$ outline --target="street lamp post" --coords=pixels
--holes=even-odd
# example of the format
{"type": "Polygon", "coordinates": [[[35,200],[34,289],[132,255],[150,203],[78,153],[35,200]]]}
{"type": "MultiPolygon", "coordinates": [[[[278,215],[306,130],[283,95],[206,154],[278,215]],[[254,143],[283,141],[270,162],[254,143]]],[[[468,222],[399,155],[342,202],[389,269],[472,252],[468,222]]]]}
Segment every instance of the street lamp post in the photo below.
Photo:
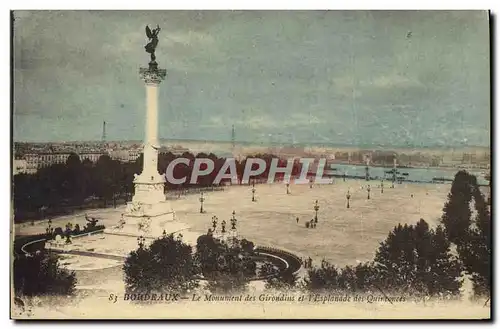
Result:
{"type": "Polygon", "coordinates": [[[255,195],[255,190],[256,192],[255,186],[255,182],[253,182],[252,187],[252,202],[256,202],[255,195]]]}
{"type": "Polygon", "coordinates": [[[235,211],[233,210],[232,214],[232,218],[230,219],[231,225],[232,226],[231,229],[233,232],[236,230],[237,219],[235,217],[235,211]]]}
{"type": "Polygon", "coordinates": [[[145,238],[142,236],[141,236],[137,238],[138,245],[141,250],[144,246],[145,242],[145,238]]]}
{"type": "Polygon", "coordinates": [[[52,227],[52,221],[50,218],[48,221],[48,226],[46,230],[47,234],[52,234],[54,230],[52,227]]]}
{"type": "Polygon", "coordinates": [[[221,233],[224,234],[226,233],[226,222],[224,219],[221,223],[221,233]]]}
{"type": "Polygon", "coordinates": [[[347,208],[350,208],[350,201],[351,195],[349,189],[348,190],[346,195],[347,203],[347,208]]]}
{"type": "Polygon", "coordinates": [[[212,224],[213,230],[211,230],[215,233],[217,225],[218,220],[217,216],[213,216],[212,219],[212,224]]]}
{"type": "Polygon", "coordinates": [[[369,201],[370,197],[370,191],[371,189],[369,184],[367,187],[367,198],[369,201]]]}
{"type": "Polygon", "coordinates": [[[201,195],[199,199],[201,205],[200,208],[200,213],[204,213],[203,204],[205,200],[203,193],[202,191],[201,194],[201,195]]]}
{"type": "Polygon", "coordinates": [[[319,208],[320,208],[318,204],[318,199],[317,201],[316,199],[314,208],[315,214],[315,223],[319,222],[318,221],[318,212],[319,208]]]}
{"type": "Polygon", "coordinates": [[[232,214],[232,218],[230,219],[231,227],[231,233],[233,247],[236,244],[237,240],[237,227],[236,229],[237,220],[235,217],[235,211],[233,210],[232,214]]]}
{"type": "Polygon", "coordinates": [[[290,184],[288,182],[286,185],[287,190],[286,191],[287,194],[290,194],[289,187],[290,184]]]}

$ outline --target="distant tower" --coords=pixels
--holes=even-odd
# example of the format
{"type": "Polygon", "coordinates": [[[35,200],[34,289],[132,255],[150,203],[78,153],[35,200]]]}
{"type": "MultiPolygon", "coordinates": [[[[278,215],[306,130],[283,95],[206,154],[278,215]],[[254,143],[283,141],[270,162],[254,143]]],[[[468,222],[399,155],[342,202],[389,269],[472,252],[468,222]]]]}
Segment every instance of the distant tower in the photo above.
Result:
{"type": "Polygon", "coordinates": [[[232,145],[232,152],[234,156],[235,146],[235,128],[233,124],[232,127],[231,139],[232,145]]]}
{"type": "Polygon", "coordinates": [[[393,161],[393,165],[392,176],[393,174],[392,180],[393,185],[396,182],[397,178],[397,159],[395,155],[393,161]]]}
{"type": "Polygon", "coordinates": [[[102,137],[102,142],[105,142],[106,140],[106,121],[103,121],[102,137]]]}
{"type": "Polygon", "coordinates": [[[370,180],[369,167],[370,163],[370,159],[367,155],[366,159],[365,174],[365,180],[368,181],[370,180]]]}

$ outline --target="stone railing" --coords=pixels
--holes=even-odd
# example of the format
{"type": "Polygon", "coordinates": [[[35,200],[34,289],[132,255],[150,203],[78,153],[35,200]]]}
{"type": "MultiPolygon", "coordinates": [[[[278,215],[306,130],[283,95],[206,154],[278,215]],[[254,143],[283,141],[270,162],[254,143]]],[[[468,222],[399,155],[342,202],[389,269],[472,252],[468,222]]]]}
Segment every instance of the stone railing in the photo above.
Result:
{"type": "MultiPolygon", "coordinates": [[[[261,253],[264,254],[268,254],[276,258],[281,259],[285,263],[285,267],[284,272],[289,272],[295,274],[299,271],[302,266],[302,262],[300,258],[292,253],[284,250],[272,247],[261,246],[257,246],[253,249],[257,254],[261,253]]],[[[257,278],[261,280],[266,278],[257,278]]]]}
{"type": "Polygon", "coordinates": [[[207,192],[224,191],[224,187],[222,186],[215,186],[211,187],[193,188],[180,189],[178,190],[168,190],[165,194],[175,196],[181,194],[181,195],[194,194],[198,194],[202,192],[207,192]]]}
{"type": "MultiPolygon", "coordinates": [[[[27,247],[31,245],[41,242],[53,241],[45,238],[41,238],[43,239],[39,239],[31,241],[25,244],[21,247],[21,251],[26,255],[30,255],[31,253],[26,250],[26,246],[27,247]]],[[[71,235],[71,239],[85,236],[89,236],[94,234],[101,233],[105,230],[103,229],[99,230],[97,230],[85,233],[75,235],[71,235]]]]}

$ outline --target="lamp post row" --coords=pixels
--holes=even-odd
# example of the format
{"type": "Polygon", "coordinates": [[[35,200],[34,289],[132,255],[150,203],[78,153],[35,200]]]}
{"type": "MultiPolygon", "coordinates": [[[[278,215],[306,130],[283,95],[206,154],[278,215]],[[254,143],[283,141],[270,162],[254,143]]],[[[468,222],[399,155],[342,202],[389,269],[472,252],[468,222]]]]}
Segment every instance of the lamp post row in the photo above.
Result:
{"type": "MultiPolygon", "coordinates": [[[[346,194],[346,199],[347,201],[346,208],[350,208],[350,203],[351,195],[349,187],[348,190],[346,194]]],[[[367,198],[368,200],[372,197],[370,197],[371,188],[370,184],[368,184],[367,187],[367,198]]],[[[384,183],[382,179],[380,186],[381,188],[381,194],[385,193],[384,192],[384,183]]]]}
{"type": "MultiPolygon", "coordinates": [[[[235,218],[236,213],[233,209],[232,216],[230,219],[231,227],[232,232],[236,230],[237,219],[235,218]]],[[[212,228],[209,232],[213,234],[216,231],[218,222],[218,217],[214,215],[213,217],[212,215],[212,228]]],[[[222,234],[226,233],[226,226],[227,224],[225,220],[224,220],[220,223],[221,227],[221,232],[222,234]]]]}

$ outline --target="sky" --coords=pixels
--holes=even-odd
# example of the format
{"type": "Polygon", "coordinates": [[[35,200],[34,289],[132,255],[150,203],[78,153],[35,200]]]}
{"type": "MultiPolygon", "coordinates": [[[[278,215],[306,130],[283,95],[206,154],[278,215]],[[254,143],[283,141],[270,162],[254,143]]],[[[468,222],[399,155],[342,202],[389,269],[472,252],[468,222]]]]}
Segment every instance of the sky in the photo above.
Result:
{"type": "Polygon", "coordinates": [[[415,147],[458,146],[490,146],[490,83],[488,14],[484,11],[202,11],[15,11],[13,62],[14,93],[13,134],[15,141],[77,141],[100,140],[105,120],[107,140],[143,140],[145,113],[145,86],[139,75],[139,68],[147,66],[149,55],[144,51],[146,25],[161,27],[156,55],[160,67],[167,69],[167,78],[159,86],[159,134],[162,139],[231,140],[231,126],[235,127],[235,140],[262,143],[318,143],[359,146],[364,145],[415,147]]]}

